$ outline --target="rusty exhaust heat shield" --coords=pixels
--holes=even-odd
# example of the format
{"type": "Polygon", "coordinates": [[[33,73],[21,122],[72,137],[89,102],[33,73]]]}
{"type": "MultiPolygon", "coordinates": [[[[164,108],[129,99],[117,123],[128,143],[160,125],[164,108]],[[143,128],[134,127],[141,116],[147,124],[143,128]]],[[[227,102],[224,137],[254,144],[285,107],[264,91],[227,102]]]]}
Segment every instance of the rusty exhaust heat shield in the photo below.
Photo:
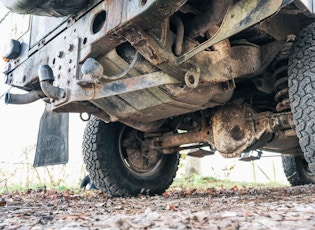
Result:
{"type": "Polygon", "coordinates": [[[143,148],[152,149],[160,149],[165,154],[172,153],[182,145],[196,143],[206,143],[211,145],[225,157],[228,158],[239,156],[250,147],[254,147],[254,149],[258,149],[273,139],[273,133],[282,132],[287,130],[291,130],[294,126],[292,114],[290,113],[275,114],[270,112],[257,113],[248,106],[236,103],[232,103],[216,111],[209,121],[205,116],[202,121],[202,126],[200,131],[188,132],[187,133],[165,134],[163,136],[154,138],[149,141],[143,143],[143,148]]]}

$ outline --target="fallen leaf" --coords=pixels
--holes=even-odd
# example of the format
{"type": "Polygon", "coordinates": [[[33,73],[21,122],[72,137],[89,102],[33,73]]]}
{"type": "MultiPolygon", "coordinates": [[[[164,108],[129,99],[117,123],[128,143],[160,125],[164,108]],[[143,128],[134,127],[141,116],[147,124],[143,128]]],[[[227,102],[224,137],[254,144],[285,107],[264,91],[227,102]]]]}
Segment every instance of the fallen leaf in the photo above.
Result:
{"type": "Polygon", "coordinates": [[[167,204],[165,209],[168,210],[175,210],[175,207],[172,205],[168,203],[169,204],[167,204]]]}
{"type": "Polygon", "coordinates": [[[6,204],[6,200],[3,198],[1,198],[0,201],[0,206],[5,206],[6,204]]]}

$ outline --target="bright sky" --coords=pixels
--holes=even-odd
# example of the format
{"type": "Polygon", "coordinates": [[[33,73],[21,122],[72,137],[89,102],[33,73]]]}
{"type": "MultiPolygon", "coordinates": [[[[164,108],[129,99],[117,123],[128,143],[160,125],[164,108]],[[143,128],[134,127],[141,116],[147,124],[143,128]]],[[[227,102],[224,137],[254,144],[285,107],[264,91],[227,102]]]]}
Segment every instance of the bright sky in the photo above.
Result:
{"type": "MultiPolygon", "coordinates": [[[[35,135],[33,130],[36,130],[35,126],[35,122],[39,119],[41,112],[44,108],[42,103],[38,103],[31,105],[16,106],[12,105],[4,105],[4,96],[0,101],[0,127],[1,161],[15,161],[16,159],[15,155],[25,146],[28,146],[36,143],[35,135]]],[[[11,23],[13,19],[11,17],[7,17],[0,25],[1,36],[0,37],[0,49],[2,53],[4,41],[9,38],[12,30],[11,23]]],[[[1,58],[0,63],[0,68],[1,72],[0,79],[0,97],[9,89],[9,86],[5,85],[4,82],[5,77],[2,73],[4,63],[1,58]]],[[[0,19],[4,19],[2,17],[7,14],[8,11],[2,6],[0,6],[0,19]]],[[[12,92],[21,93],[23,91],[12,90],[12,92]]]]}

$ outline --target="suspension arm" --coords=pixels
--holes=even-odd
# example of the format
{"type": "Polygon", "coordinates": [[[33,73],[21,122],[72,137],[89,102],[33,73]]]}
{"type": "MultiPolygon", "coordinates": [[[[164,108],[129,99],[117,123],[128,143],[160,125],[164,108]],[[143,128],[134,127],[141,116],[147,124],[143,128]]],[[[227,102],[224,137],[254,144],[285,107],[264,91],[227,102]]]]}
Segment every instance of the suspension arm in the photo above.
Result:
{"type": "Polygon", "coordinates": [[[202,121],[201,129],[198,131],[183,133],[166,133],[158,137],[146,140],[142,144],[142,150],[148,150],[153,149],[160,150],[165,154],[174,153],[174,150],[179,148],[179,146],[187,144],[193,144],[206,143],[218,150],[223,155],[227,157],[234,157],[239,155],[249,147],[256,143],[261,142],[262,147],[266,141],[272,141],[272,133],[282,132],[286,135],[294,136],[294,126],[291,112],[281,113],[277,113],[265,112],[256,114],[253,110],[248,107],[244,106],[231,105],[223,109],[218,110],[211,119],[211,123],[204,118],[202,121]]]}
{"type": "Polygon", "coordinates": [[[178,147],[181,145],[195,143],[205,142],[209,143],[213,143],[213,140],[212,129],[210,125],[208,125],[206,120],[205,117],[202,121],[202,126],[200,131],[184,133],[170,134],[169,133],[164,135],[163,136],[154,138],[147,142],[144,142],[144,148],[155,149],[165,149],[174,147],[178,147]]]}

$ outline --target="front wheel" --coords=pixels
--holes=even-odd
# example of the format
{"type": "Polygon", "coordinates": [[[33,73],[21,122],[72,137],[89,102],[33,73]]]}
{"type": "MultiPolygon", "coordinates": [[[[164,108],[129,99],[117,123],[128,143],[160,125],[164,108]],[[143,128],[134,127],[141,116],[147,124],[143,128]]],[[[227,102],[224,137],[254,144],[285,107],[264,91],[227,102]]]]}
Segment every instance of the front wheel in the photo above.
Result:
{"type": "Polygon", "coordinates": [[[141,193],[150,195],[161,194],[167,189],[172,182],[177,170],[179,161],[179,157],[178,153],[166,155],[154,150],[144,151],[141,148],[141,143],[144,137],[144,133],[131,128],[120,123],[105,123],[98,119],[93,117],[87,124],[84,134],[83,147],[83,156],[87,171],[97,187],[108,194],[115,196],[133,196],[141,193]]]}

